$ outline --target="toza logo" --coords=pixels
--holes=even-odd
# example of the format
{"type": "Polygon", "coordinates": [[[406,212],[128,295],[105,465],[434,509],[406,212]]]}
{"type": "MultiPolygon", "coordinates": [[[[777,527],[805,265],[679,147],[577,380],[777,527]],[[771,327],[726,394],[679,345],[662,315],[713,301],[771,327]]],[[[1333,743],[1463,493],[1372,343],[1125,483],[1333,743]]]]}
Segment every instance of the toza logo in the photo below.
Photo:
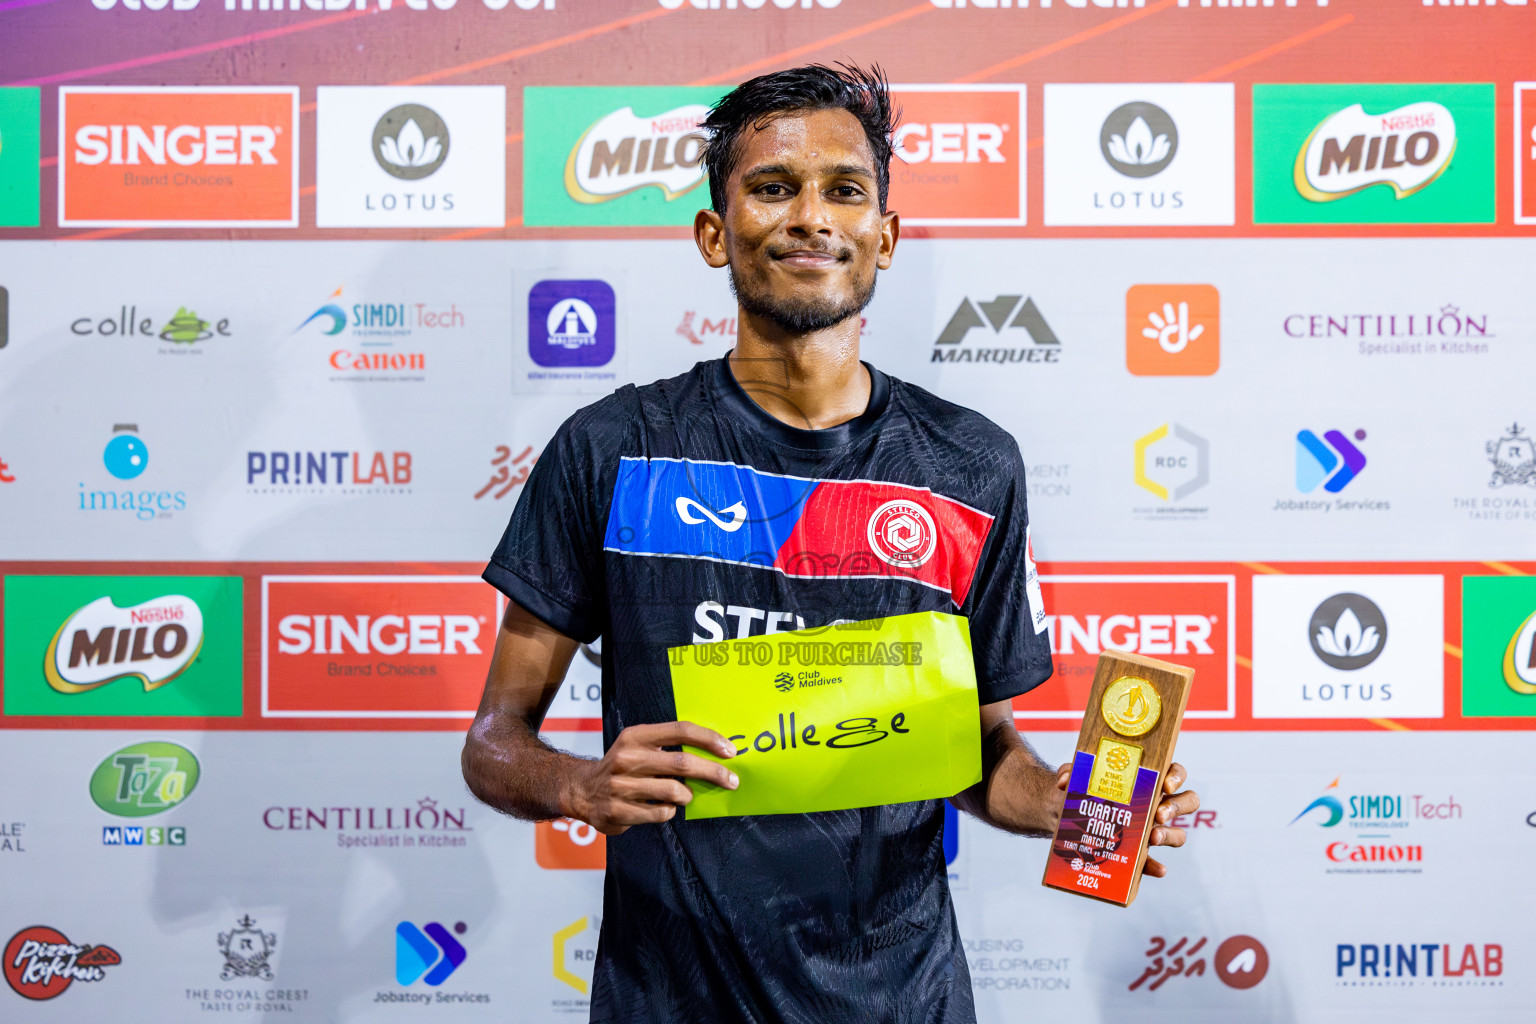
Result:
{"type": "Polygon", "coordinates": [[[700,186],[706,174],[701,161],[705,137],[699,126],[710,110],[705,104],[685,104],[654,116],[640,118],[629,105],[598,118],[576,141],[567,160],[564,173],[565,188],[570,198],[582,204],[603,203],[643,188],[654,187],[670,202],[700,186]]]}
{"type": "Polygon", "coordinates": [[[707,520],[726,532],[734,532],[741,528],[746,518],[747,510],[741,501],[719,511],[730,517],[723,520],[707,507],[688,497],[680,496],[675,501],[675,508],[680,520],[691,525],[702,524],[707,520]]]}
{"type": "Polygon", "coordinates": [[[85,693],[121,679],[139,679],[147,693],[169,683],[189,667],[201,649],[203,637],[203,613],[195,601],[183,595],[168,595],[125,608],[118,608],[111,597],[101,597],[75,612],[59,628],[46,650],[44,670],[49,685],[57,692],[68,694],[85,693]]]}
{"type": "Polygon", "coordinates": [[[195,790],[200,778],[200,763],[189,750],[176,744],[156,741],[131,745],[111,754],[100,763],[91,776],[89,789],[92,801],[102,810],[115,816],[134,818],[156,815],[179,805],[195,790]]]}
{"type": "Polygon", "coordinates": [[[1114,110],[1104,121],[1100,131],[1100,148],[1105,161],[1120,174],[1134,178],[1146,178],[1160,173],[1174,160],[1178,150],[1178,132],[1174,121],[1163,108],[1155,104],[1137,101],[1124,104],[1114,110]]]}
{"type": "MultiPolygon", "coordinates": [[[[430,922],[422,929],[408,921],[402,921],[396,927],[396,981],[403,986],[409,986],[419,980],[430,986],[441,986],[468,957],[465,948],[440,923],[430,922]]],[[[455,933],[462,935],[468,928],[462,921],[452,926],[455,933]]]]}
{"type": "Polygon", "coordinates": [[[1506,486],[1525,486],[1536,487],[1536,446],[1515,422],[1501,438],[1486,443],[1486,451],[1494,468],[1489,484],[1490,489],[1506,486]]]}
{"type": "MultiPolygon", "coordinates": [[[[1311,493],[1321,484],[1327,493],[1339,493],[1363,470],[1367,461],[1365,455],[1339,430],[1327,430],[1321,440],[1313,431],[1304,429],[1296,435],[1295,469],[1297,489],[1303,493],[1311,493]]],[[[1365,430],[1358,429],[1353,432],[1355,441],[1364,441],[1366,434],[1365,430]]]]}
{"type": "Polygon", "coordinates": [[[239,920],[233,930],[219,934],[218,946],[225,959],[220,975],[221,980],[228,981],[238,978],[258,978],[265,981],[273,981],[273,973],[270,960],[275,950],[277,937],[275,933],[261,931],[255,927],[256,921],[247,914],[239,920]]]}
{"type": "Polygon", "coordinates": [[[1348,671],[1361,669],[1373,662],[1384,650],[1387,637],[1387,623],[1379,607],[1370,599],[1356,593],[1341,593],[1333,596],[1321,603],[1314,612],[1309,623],[1308,632],[1312,648],[1317,657],[1332,668],[1348,671]]]}
{"type": "Polygon", "coordinates": [[[1439,102],[1419,101],[1379,115],[1367,114],[1359,102],[1327,116],[1308,136],[1297,155],[1293,173],[1295,187],[1303,197],[1314,202],[1332,202],[1378,184],[1390,186],[1396,199],[1403,199],[1426,188],[1448,169],[1457,144],[1456,127],[1451,112],[1439,102]]]}
{"type": "Polygon", "coordinates": [[[392,108],[379,119],[372,133],[373,153],[381,169],[393,177],[404,180],[418,180],[434,174],[447,159],[449,148],[449,132],[446,124],[436,111],[421,104],[407,103],[392,108]]]}

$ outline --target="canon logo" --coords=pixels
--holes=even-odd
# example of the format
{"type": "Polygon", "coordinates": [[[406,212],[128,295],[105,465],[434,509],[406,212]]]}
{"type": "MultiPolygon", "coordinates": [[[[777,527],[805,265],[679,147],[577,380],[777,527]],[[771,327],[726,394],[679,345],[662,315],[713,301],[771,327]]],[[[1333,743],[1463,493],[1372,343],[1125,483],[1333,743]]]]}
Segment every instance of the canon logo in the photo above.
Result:
{"type": "Polygon", "coordinates": [[[344,654],[344,646],[357,654],[482,654],[478,641],[480,621],[473,615],[382,615],[371,619],[367,616],[322,615],[287,615],[280,620],[278,650],[284,654],[344,654]]]}
{"type": "Polygon", "coordinates": [[[142,163],[165,165],[168,161],[182,166],[205,165],[249,165],[255,163],[274,165],[280,161],[272,154],[280,128],[262,124],[228,125],[160,125],[88,124],[80,127],[75,134],[74,163],[89,165],[137,165],[142,163]]]}
{"type": "Polygon", "coordinates": [[[1007,162],[1000,148],[1007,127],[997,123],[974,122],[970,123],[904,123],[893,136],[894,154],[907,163],[979,163],[984,159],[991,164],[1007,162]]]}
{"type": "Polygon", "coordinates": [[[1081,619],[1071,615],[1049,615],[1045,616],[1052,654],[1077,654],[1074,644],[1080,645],[1082,652],[1096,655],[1107,649],[1150,655],[1186,655],[1192,653],[1206,655],[1214,653],[1209,641],[1214,622],[1210,616],[1196,614],[1190,615],[1151,614],[1147,615],[1087,615],[1081,619]]]}

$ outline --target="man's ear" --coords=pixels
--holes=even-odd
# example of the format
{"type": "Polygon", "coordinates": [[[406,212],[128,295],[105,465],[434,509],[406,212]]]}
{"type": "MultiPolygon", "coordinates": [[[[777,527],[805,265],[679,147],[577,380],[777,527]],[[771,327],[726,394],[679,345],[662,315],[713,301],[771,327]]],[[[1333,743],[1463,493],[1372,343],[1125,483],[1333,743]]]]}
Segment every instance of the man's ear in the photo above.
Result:
{"type": "Polygon", "coordinates": [[[711,209],[702,209],[696,215],[694,223],[694,235],[697,246],[707,265],[715,269],[727,267],[729,261],[727,252],[724,226],[722,216],[711,209]]]}
{"type": "Polygon", "coordinates": [[[895,248],[899,240],[900,230],[899,214],[894,211],[888,211],[882,215],[882,229],[880,247],[877,257],[877,269],[884,270],[889,268],[892,262],[895,248]]]}

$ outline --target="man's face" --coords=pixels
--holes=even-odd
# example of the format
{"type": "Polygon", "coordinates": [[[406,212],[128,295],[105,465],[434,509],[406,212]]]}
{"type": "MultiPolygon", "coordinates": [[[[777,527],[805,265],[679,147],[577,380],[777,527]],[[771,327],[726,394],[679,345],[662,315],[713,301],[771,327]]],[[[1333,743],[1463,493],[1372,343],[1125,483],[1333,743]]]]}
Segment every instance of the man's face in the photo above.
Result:
{"type": "Polygon", "coordinates": [[[733,290],[745,311],[764,317],[789,333],[802,334],[826,328],[859,314],[873,295],[877,270],[889,267],[899,230],[896,214],[880,212],[874,161],[863,128],[851,113],[840,109],[788,113],[776,116],[760,128],[749,128],[741,140],[740,158],[726,186],[726,210],[722,215],[702,210],[695,224],[696,239],[710,266],[729,266],[733,290]]]}

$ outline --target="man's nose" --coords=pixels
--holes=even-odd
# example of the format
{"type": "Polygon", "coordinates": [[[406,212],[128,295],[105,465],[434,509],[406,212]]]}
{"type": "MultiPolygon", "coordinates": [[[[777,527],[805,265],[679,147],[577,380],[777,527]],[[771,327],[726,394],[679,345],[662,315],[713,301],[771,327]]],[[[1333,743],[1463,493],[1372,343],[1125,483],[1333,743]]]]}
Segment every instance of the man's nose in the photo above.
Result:
{"type": "Polygon", "coordinates": [[[801,188],[790,205],[787,227],[792,234],[803,236],[822,234],[831,235],[832,228],[828,204],[818,188],[811,186],[801,188]]]}

